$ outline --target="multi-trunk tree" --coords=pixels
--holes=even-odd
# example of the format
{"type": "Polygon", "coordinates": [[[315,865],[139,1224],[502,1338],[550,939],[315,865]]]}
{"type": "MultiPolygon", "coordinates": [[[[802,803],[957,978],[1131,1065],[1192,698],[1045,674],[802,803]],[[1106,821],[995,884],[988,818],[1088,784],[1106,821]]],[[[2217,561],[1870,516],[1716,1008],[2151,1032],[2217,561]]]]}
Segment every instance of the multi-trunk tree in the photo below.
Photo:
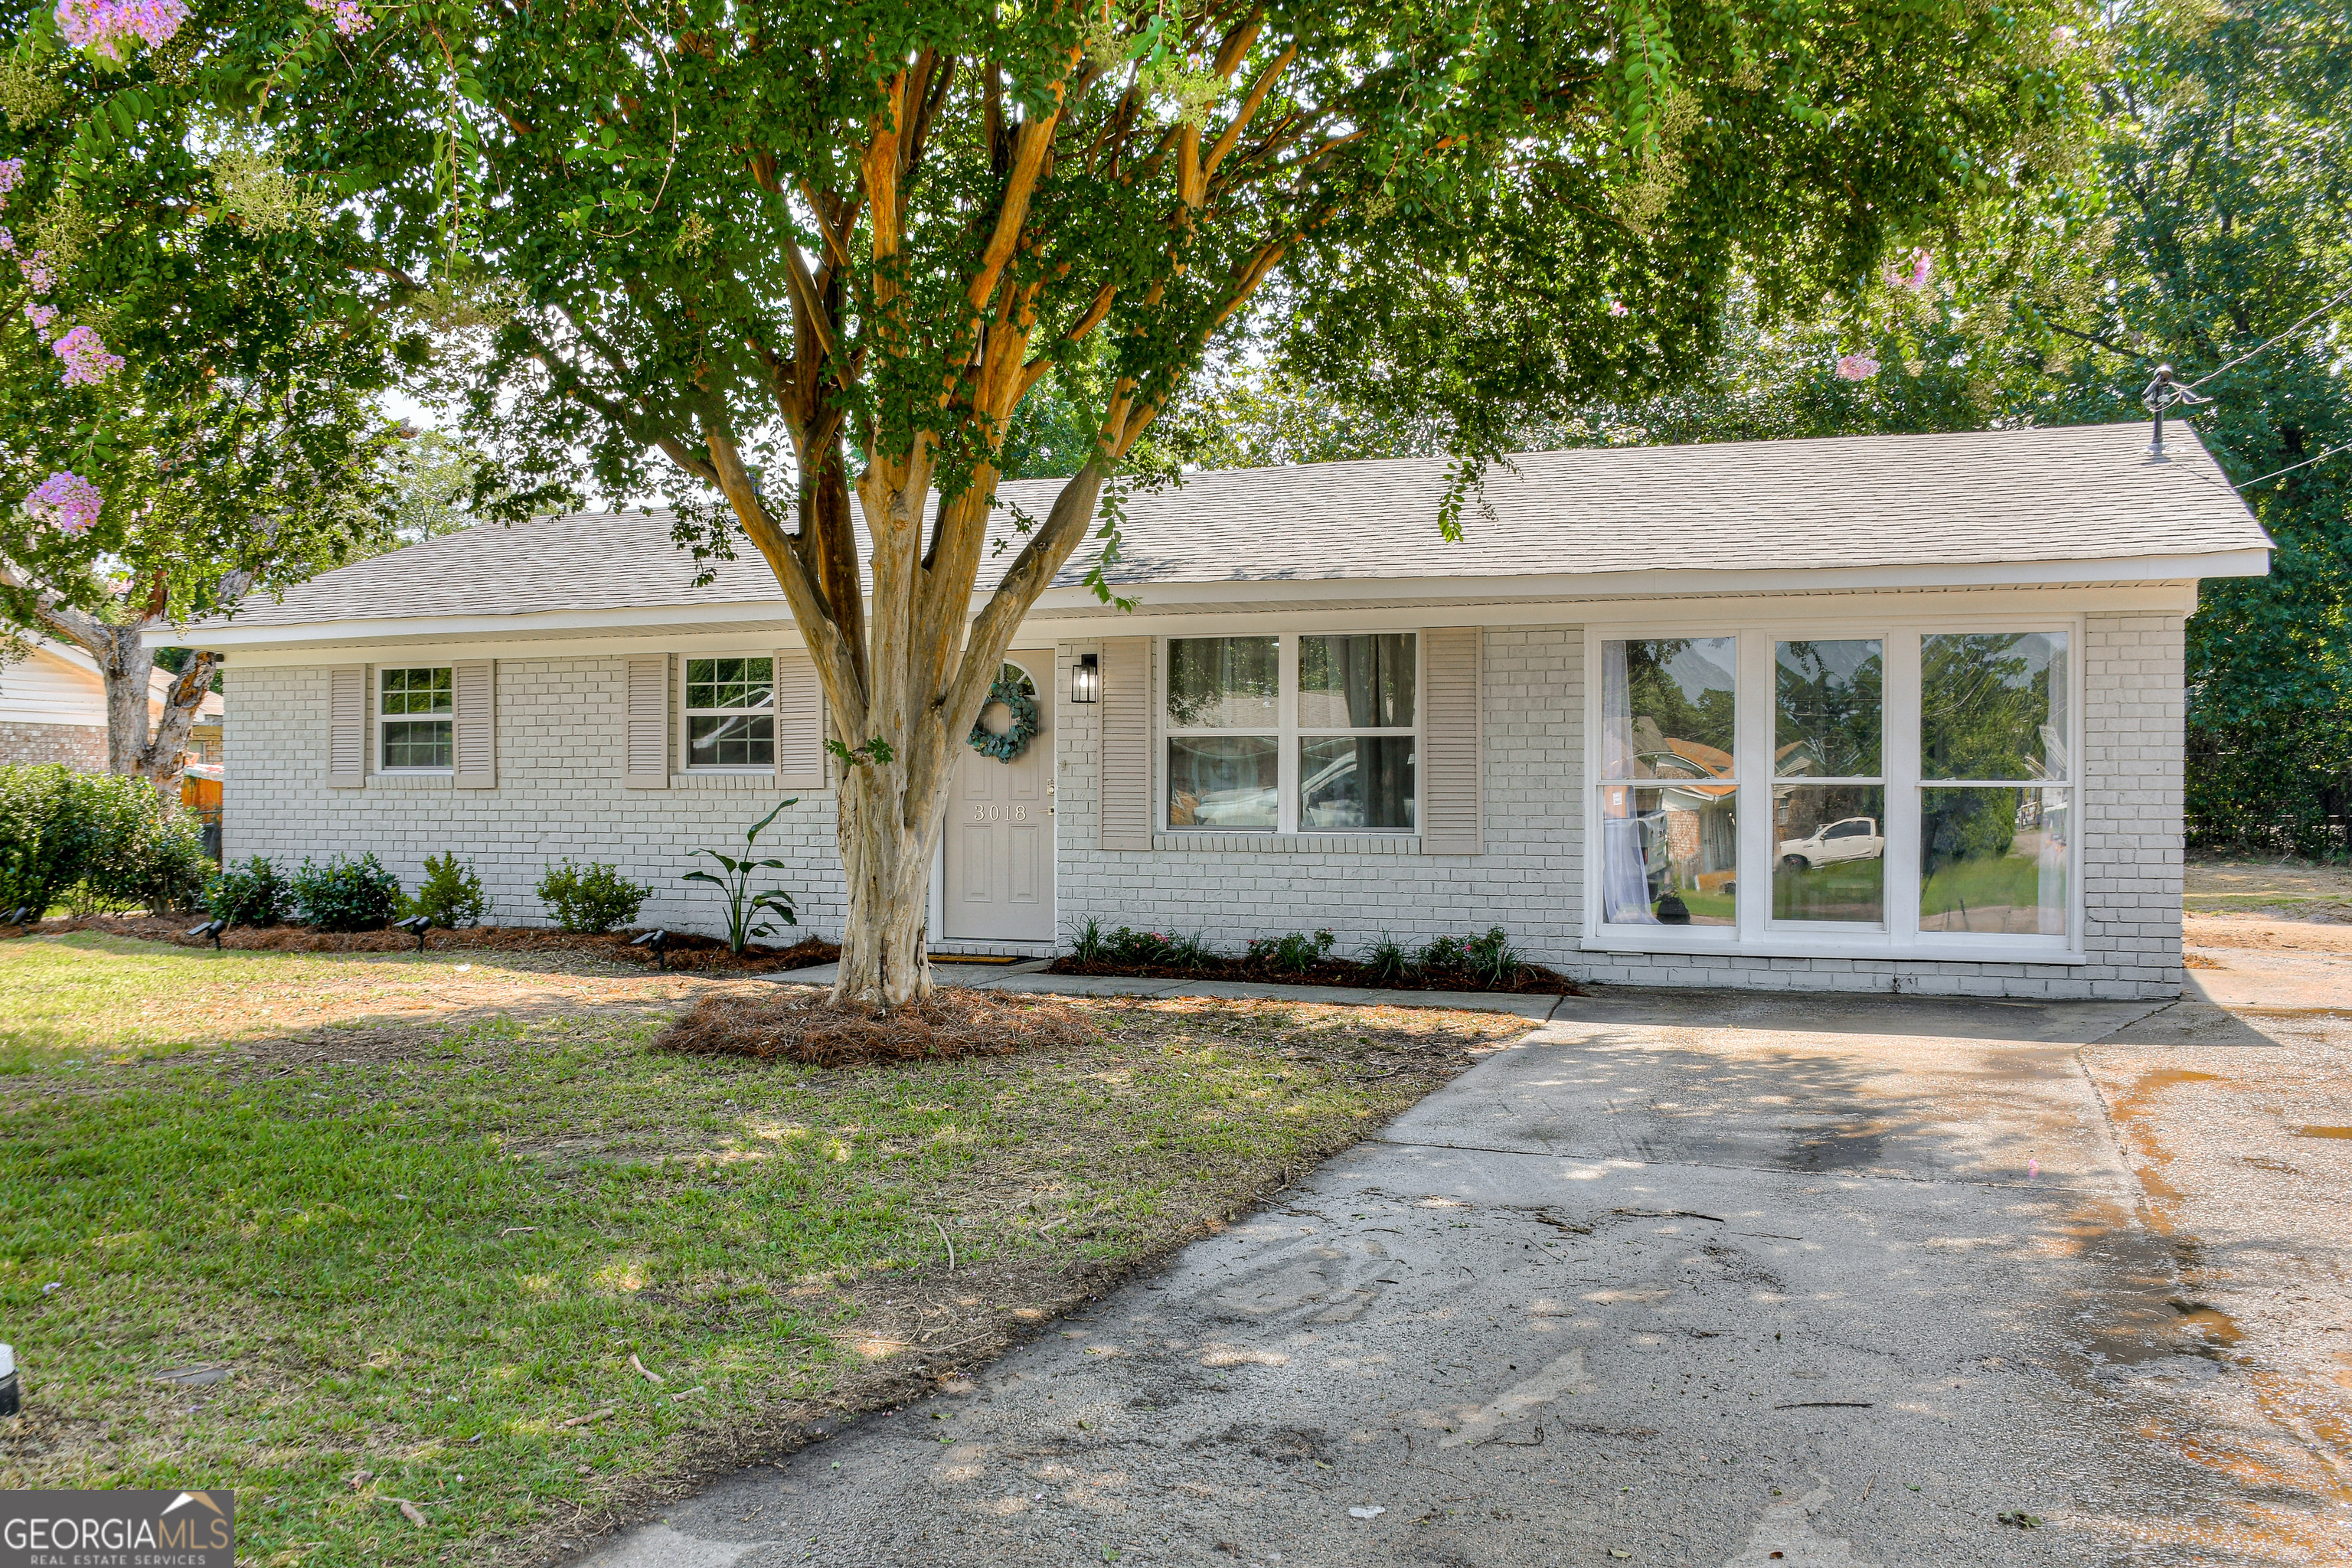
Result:
{"type": "Polygon", "coordinates": [[[148,776],[173,795],[187,731],[219,665],[201,651],[179,668],[151,726],[149,632],[233,606],[243,596],[338,563],[389,536],[378,454],[392,430],[371,399],[391,378],[390,331],[341,250],[357,226],[328,214],[325,191],[287,174],[266,139],[218,94],[213,75],[232,8],[79,0],[0,5],[0,620],[80,646],[104,676],[111,771],[148,776]]]}
{"type": "Polygon", "coordinates": [[[394,286],[482,309],[473,414],[500,435],[512,510],[553,505],[580,489],[678,497],[686,542],[760,551],[814,658],[837,736],[839,846],[849,889],[838,997],[898,1004],[926,992],[925,889],[961,746],[1023,616],[1103,520],[1103,495],[1222,331],[1260,302],[1330,301],[1423,344],[1418,362],[1465,457],[1492,455],[1514,411],[1600,386],[1651,385],[1703,356],[1736,265],[1803,297],[1865,277],[1882,250],[2004,182],[2069,91],[2046,39],[2063,17],[2043,5],[1630,3],[1625,0],[1077,0],[1025,5],[951,0],[583,0],[277,3],[238,23],[239,74],[278,138],[360,208],[394,286]],[[989,542],[1006,433],[1040,384],[1082,355],[1085,448],[1045,516],[1019,521],[1005,559],[989,542]]]}

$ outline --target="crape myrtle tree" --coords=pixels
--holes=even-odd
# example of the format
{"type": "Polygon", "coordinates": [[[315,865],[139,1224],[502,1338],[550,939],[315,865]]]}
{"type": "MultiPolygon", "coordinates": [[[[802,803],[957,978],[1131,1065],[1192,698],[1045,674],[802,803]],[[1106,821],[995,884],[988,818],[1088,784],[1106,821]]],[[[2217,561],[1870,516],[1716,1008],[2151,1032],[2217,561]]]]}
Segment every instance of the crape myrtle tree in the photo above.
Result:
{"type": "Polygon", "coordinates": [[[338,563],[385,537],[377,452],[391,432],[370,397],[390,381],[389,334],[333,252],[357,226],[328,218],[325,192],[287,174],[266,139],[218,96],[215,67],[235,8],[159,0],[0,0],[0,621],[79,645],[104,676],[110,771],[148,776],[173,795],[187,731],[219,663],[203,651],[182,663],[151,730],[148,632],[234,606],[240,597],[338,563]]]}
{"type": "Polygon", "coordinates": [[[2041,42],[2062,18],[2035,3],[1999,9],[1958,0],[1096,0],[977,4],[965,0],[421,0],[255,4],[238,29],[264,120],[363,210],[385,274],[426,291],[501,290],[498,325],[480,338],[471,415],[500,437],[511,514],[562,503],[579,488],[678,498],[681,542],[708,554],[743,538],[768,562],[814,659],[836,732],[838,837],[849,894],[837,998],[897,1005],[927,994],[924,896],[955,763],[1019,621],[1091,532],[1116,555],[1116,481],[1215,339],[1258,302],[1335,294],[1408,336],[1465,460],[1496,456],[1509,413],[1576,390],[1661,383],[1701,356],[1735,264],[1796,295],[1842,287],[1952,202],[2000,184],[2021,136],[2063,109],[2069,89],[2041,42]],[[1045,513],[991,532],[1004,440],[1026,396],[1080,356],[1058,387],[1085,400],[1086,450],[1045,513]]]}

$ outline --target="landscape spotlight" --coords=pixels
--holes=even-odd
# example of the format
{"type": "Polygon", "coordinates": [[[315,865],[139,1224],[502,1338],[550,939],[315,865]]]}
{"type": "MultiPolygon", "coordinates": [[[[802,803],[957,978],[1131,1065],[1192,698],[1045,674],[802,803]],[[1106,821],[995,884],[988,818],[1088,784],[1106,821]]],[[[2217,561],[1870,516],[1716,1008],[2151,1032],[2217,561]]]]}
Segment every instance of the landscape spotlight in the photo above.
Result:
{"type": "Polygon", "coordinates": [[[210,939],[217,951],[222,947],[221,936],[230,922],[225,918],[211,921],[190,929],[186,933],[191,936],[210,939]]]}
{"type": "Polygon", "coordinates": [[[633,947],[646,947],[656,956],[657,968],[666,968],[666,950],[668,944],[669,935],[666,929],[656,929],[635,938],[629,945],[633,947]]]}
{"type": "Polygon", "coordinates": [[[11,912],[5,923],[20,926],[29,925],[29,918],[33,912],[32,906],[25,905],[17,908],[11,912]]]}
{"type": "Polygon", "coordinates": [[[407,932],[415,938],[419,953],[424,951],[425,936],[433,923],[430,917],[420,914],[394,923],[394,928],[407,932]]]}

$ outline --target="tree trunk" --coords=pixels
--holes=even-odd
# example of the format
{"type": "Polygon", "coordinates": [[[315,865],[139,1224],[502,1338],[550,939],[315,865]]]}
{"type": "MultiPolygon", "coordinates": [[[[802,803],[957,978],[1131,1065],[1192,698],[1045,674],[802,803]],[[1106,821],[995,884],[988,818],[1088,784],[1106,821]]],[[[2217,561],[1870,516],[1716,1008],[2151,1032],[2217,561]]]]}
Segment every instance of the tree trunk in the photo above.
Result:
{"type": "Polygon", "coordinates": [[[906,799],[902,768],[868,763],[847,767],[836,791],[838,842],[848,893],[833,1004],[866,1003],[893,1007],[929,997],[932,991],[927,926],[930,875],[944,817],[944,797],[931,809],[906,799]]]}
{"type": "Polygon", "coordinates": [[[40,611],[46,630],[72,641],[90,656],[100,672],[108,722],[108,769],[112,773],[150,778],[166,803],[176,804],[184,770],[184,757],[188,733],[222,660],[216,653],[197,653],[171,685],[159,722],[152,723],[149,709],[154,660],[142,636],[157,619],[152,616],[129,624],[110,623],[64,606],[48,606],[40,611]]]}

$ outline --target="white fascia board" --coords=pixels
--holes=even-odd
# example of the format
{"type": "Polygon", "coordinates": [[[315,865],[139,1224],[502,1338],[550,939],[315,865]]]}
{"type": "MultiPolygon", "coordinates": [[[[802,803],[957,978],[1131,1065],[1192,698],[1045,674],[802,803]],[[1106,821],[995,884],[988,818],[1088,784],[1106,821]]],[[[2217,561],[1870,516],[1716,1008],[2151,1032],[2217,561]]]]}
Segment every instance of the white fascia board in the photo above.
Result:
{"type": "Polygon", "coordinates": [[[772,600],[717,604],[562,610],[534,614],[366,618],[273,625],[241,624],[232,619],[181,629],[166,626],[147,629],[142,640],[149,647],[188,646],[227,651],[282,648],[326,652],[352,646],[391,646],[456,642],[505,642],[521,646],[563,642],[592,644],[608,637],[666,637],[701,626],[740,626],[748,622],[777,628],[769,637],[776,647],[801,645],[783,599],[772,600]]]}
{"type": "MultiPolygon", "coordinates": [[[[1570,603],[1643,597],[1681,598],[1991,587],[2056,587],[2192,581],[2205,578],[2267,575],[2270,552],[2257,550],[2126,558],[1837,568],[1678,569],[1478,577],[1345,578],[1113,584],[1114,591],[1158,608],[1175,609],[1189,603],[1244,604],[1255,599],[1291,604],[1314,600],[1436,601],[1468,598],[1570,603]]],[[[1032,619],[1102,610],[1100,601],[1085,587],[1049,588],[1031,612],[1032,619]]]]}

